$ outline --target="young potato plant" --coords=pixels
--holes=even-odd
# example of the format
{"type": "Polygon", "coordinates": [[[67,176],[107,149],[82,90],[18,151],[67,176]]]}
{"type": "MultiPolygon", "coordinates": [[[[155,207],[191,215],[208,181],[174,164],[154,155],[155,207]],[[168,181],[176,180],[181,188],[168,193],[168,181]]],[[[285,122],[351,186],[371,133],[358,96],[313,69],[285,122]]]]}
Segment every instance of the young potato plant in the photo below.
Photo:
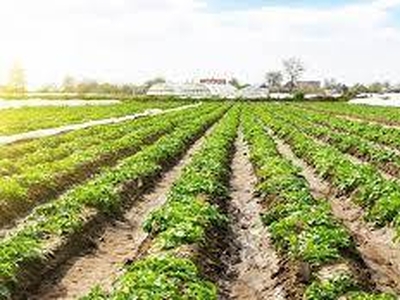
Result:
{"type": "MultiPolygon", "coordinates": [[[[110,126],[102,126],[104,137],[96,127],[97,135],[92,138],[85,137],[92,130],[84,130],[85,136],[80,131],[68,134],[75,137],[74,141],[63,143],[57,148],[48,147],[41,142],[37,144],[43,145],[31,154],[27,154],[17,159],[7,160],[10,165],[12,161],[13,169],[19,170],[14,174],[5,176],[0,179],[0,226],[4,225],[33,207],[39,202],[43,202],[66,190],[71,186],[82,182],[101,171],[101,167],[111,166],[125,157],[132,155],[164,134],[171,132],[178,124],[196,116],[200,113],[206,114],[216,107],[205,105],[197,111],[178,112],[156,117],[157,122],[152,118],[110,126]],[[55,150],[62,150],[62,155],[52,157],[55,150]],[[63,158],[64,153],[69,153],[63,158]]],[[[5,167],[2,172],[6,172],[5,167]]]]}
{"type": "Polygon", "coordinates": [[[310,111],[315,111],[325,115],[330,114],[328,115],[332,116],[336,115],[341,116],[341,115],[354,117],[359,119],[375,121],[390,124],[400,124],[400,109],[396,107],[386,107],[362,105],[357,105],[349,104],[341,102],[338,103],[334,102],[319,102],[317,103],[305,103],[298,105],[301,107],[306,109],[310,111]]]}
{"type": "Polygon", "coordinates": [[[290,112],[290,121],[293,122],[306,133],[330,144],[344,153],[348,153],[370,163],[394,176],[398,176],[400,173],[400,157],[393,151],[379,146],[348,132],[337,132],[328,125],[317,123],[307,118],[307,114],[297,113],[290,107],[285,107],[281,110],[283,118],[288,117],[290,112]]]}
{"type": "Polygon", "coordinates": [[[120,117],[133,114],[147,109],[156,108],[164,109],[177,107],[186,104],[188,104],[183,101],[124,101],[118,104],[92,106],[80,106],[70,107],[66,106],[58,107],[51,106],[41,107],[29,107],[5,109],[0,111],[0,135],[7,135],[16,134],[29,131],[47,128],[51,128],[78,123],[83,123],[88,121],[116,117],[120,117]]]}
{"type": "Polygon", "coordinates": [[[122,208],[123,203],[126,198],[123,194],[124,185],[136,182],[142,182],[160,175],[165,164],[172,161],[183,153],[194,139],[195,139],[224,114],[228,107],[223,106],[213,112],[187,121],[178,125],[173,132],[162,137],[155,143],[144,148],[136,154],[121,161],[116,167],[105,169],[96,177],[84,184],[70,190],[56,201],[38,207],[32,214],[25,225],[17,229],[14,233],[0,241],[0,287],[12,288],[14,281],[19,279],[18,275],[26,265],[33,261],[44,259],[52,250],[50,241],[55,243],[75,233],[80,231],[86,220],[87,211],[94,210],[104,214],[112,214],[122,208]]]}
{"type": "MultiPolygon", "coordinates": [[[[350,271],[333,280],[321,282],[317,273],[323,268],[327,266],[346,264],[348,257],[344,254],[350,249],[356,249],[350,236],[343,226],[335,219],[326,200],[313,198],[307,182],[300,174],[299,168],[294,167],[291,163],[280,155],[273,140],[268,136],[262,123],[250,111],[246,111],[243,120],[244,134],[250,149],[250,158],[255,168],[258,181],[257,190],[264,200],[266,208],[262,216],[262,220],[269,230],[273,243],[280,252],[292,259],[301,262],[306,263],[310,266],[311,274],[304,293],[304,300],[319,300],[340,299],[353,291],[363,291],[363,283],[357,282],[357,276],[350,271]]],[[[366,290],[364,295],[374,296],[366,290]]]]}
{"type": "Polygon", "coordinates": [[[302,158],[315,168],[318,174],[323,178],[328,180],[336,189],[339,195],[344,195],[351,196],[354,202],[364,207],[366,211],[365,218],[379,226],[389,225],[394,221],[397,227],[397,221],[400,210],[400,186],[398,180],[388,180],[383,178],[375,168],[369,165],[363,165],[354,163],[342,153],[338,150],[328,145],[321,145],[305,134],[296,126],[288,122],[289,112],[285,120],[277,118],[267,107],[260,114],[265,124],[269,127],[281,138],[291,145],[293,150],[298,157],[302,158]]]}
{"type": "Polygon", "coordinates": [[[212,226],[221,226],[227,219],[214,203],[225,201],[228,197],[228,190],[227,183],[229,176],[230,153],[236,137],[238,122],[238,108],[233,108],[220,122],[209,136],[205,139],[203,147],[193,158],[190,164],[184,169],[183,174],[170,191],[165,205],[151,214],[144,224],[144,229],[155,237],[156,244],[162,249],[168,249],[175,248],[181,245],[197,243],[204,240],[206,230],[212,226]]]}
{"type": "Polygon", "coordinates": [[[312,283],[307,289],[305,293],[305,299],[310,300],[335,300],[339,299],[354,300],[395,300],[399,298],[391,294],[386,293],[382,293],[376,292],[377,293],[361,291],[354,280],[348,275],[341,274],[332,278],[328,280],[319,280],[312,283]]]}
{"type": "Polygon", "coordinates": [[[239,109],[235,107],[227,113],[223,119],[213,128],[211,134],[205,138],[203,147],[193,157],[190,163],[185,168],[181,176],[174,184],[167,197],[167,202],[160,208],[152,212],[143,225],[144,229],[150,233],[155,245],[151,255],[141,259],[126,268],[125,272],[115,283],[111,292],[107,293],[103,291],[98,287],[94,287],[89,295],[82,300],[112,299],[217,299],[217,290],[215,285],[202,279],[194,263],[188,258],[184,259],[176,257],[177,253],[172,250],[181,246],[204,242],[207,229],[213,226],[224,226],[227,218],[214,203],[228,200],[228,188],[229,170],[231,151],[236,137],[239,120],[239,109]]]}
{"type": "Polygon", "coordinates": [[[88,295],[81,298],[81,300],[104,300],[108,299],[112,300],[127,299],[174,299],[197,300],[208,300],[217,299],[217,291],[215,285],[202,278],[195,264],[190,259],[177,258],[171,255],[160,255],[151,256],[137,262],[127,267],[124,274],[114,284],[112,292],[108,294],[99,287],[95,287],[88,295]]]}
{"type": "Polygon", "coordinates": [[[280,156],[272,139],[267,136],[261,124],[248,115],[244,119],[244,130],[246,139],[250,146],[250,156],[253,163],[256,167],[256,172],[259,182],[257,189],[259,193],[271,203],[262,217],[264,222],[269,228],[273,240],[277,248],[287,253],[294,258],[304,261],[316,266],[335,261],[341,258],[341,250],[351,246],[350,237],[340,224],[334,219],[326,202],[315,199],[311,196],[307,182],[298,174],[299,170],[291,165],[288,161],[280,156]]]}
{"type": "Polygon", "coordinates": [[[394,128],[388,128],[378,124],[349,120],[338,117],[331,114],[319,113],[311,110],[299,109],[293,106],[291,106],[292,112],[299,114],[316,123],[321,124],[345,133],[353,134],[367,140],[400,149],[400,129],[394,128]]]}

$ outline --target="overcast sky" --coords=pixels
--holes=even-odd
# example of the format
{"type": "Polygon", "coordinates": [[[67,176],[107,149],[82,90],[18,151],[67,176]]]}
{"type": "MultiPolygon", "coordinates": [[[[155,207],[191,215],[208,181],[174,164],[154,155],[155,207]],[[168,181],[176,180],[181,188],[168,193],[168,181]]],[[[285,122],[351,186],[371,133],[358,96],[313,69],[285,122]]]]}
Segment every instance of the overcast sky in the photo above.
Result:
{"type": "Polygon", "coordinates": [[[400,0],[352,1],[325,1],[193,0],[0,0],[0,81],[4,82],[10,65],[17,60],[26,68],[29,85],[36,86],[44,83],[59,82],[67,73],[80,78],[93,78],[104,81],[119,82],[140,82],[155,76],[163,76],[171,80],[178,81],[207,76],[225,77],[236,76],[242,81],[255,83],[263,81],[265,71],[281,68],[281,59],[296,55],[305,62],[307,68],[306,79],[320,79],[331,77],[351,83],[389,80],[400,83],[400,0]]]}

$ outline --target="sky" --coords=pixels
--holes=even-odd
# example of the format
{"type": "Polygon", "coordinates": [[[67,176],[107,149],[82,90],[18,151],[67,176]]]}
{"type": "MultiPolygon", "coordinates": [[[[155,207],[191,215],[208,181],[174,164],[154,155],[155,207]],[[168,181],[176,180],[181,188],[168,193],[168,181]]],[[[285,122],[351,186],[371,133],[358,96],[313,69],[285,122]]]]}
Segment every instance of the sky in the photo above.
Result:
{"type": "Polygon", "coordinates": [[[92,78],[100,81],[140,83],[156,76],[162,76],[171,81],[184,81],[206,77],[237,77],[241,82],[256,83],[262,82],[267,71],[282,69],[282,60],[294,56],[302,59],[307,70],[303,79],[316,79],[333,78],[348,83],[382,81],[400,82],[400,0],[360,0],[346,1],[284,0],[278,1],[266,0],[50,0],[0,0],[0,84],[7,80],[8,69],[16,62],[24,66],[30,87],[36,87],[46,83],[60,83],[67,73],[79,79],[92,78]]]}

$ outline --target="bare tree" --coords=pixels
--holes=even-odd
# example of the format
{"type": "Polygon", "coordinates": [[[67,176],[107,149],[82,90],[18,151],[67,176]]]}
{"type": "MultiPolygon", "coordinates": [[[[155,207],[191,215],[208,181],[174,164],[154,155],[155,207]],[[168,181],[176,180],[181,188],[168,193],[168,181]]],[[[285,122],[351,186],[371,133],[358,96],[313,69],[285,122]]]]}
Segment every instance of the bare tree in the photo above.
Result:
{"type": "Polygon", "coordinates": [[[269,88],[272,89],[276,90],[280,88],[283,80],[283,77],[282,72],[278,71],[269,71],[271,72],[267,72],[265,78],[269,88]]]}
{"type": "Polygon", "coordinates": [[[299,79],[305,71],[305,67],[302,61],[295,57],[293,57],[283,61],[283,64],[285,72],[289,79],[290,89],[293,90],[296,86],[299,79]]]}

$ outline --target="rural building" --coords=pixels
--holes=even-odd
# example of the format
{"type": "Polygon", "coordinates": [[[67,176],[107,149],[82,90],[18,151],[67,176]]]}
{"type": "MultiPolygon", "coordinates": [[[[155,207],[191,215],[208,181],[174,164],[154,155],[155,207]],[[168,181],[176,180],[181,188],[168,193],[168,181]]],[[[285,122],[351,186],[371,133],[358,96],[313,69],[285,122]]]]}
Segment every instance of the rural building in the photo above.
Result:
{"type": "Polygon", "coordinates": [[[237,97],[237,89],[226,81],[225,79],[202,79],[197,83],[159,83],[151,86],[146,95],[153,96],[171,96],[183,98],[226,98],[231,99],[237,97]]]}
{"type": "Polygon", "coordinates": [[[244,88],[240,90],[238,94],[240,98],[247,99],[257,99],[268,98],[269,96],[269,89],[264,85],[256,85],[252,86],[249,86],[244,88]]]}

